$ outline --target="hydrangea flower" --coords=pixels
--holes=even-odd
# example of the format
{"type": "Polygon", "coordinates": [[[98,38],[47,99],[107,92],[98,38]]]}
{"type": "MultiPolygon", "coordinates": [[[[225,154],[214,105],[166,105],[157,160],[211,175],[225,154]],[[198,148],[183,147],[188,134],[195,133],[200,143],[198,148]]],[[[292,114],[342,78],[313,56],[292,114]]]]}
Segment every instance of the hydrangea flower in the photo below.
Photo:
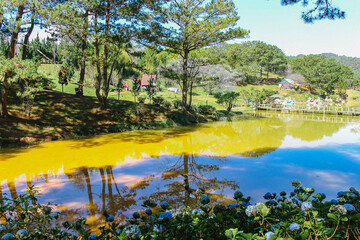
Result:
{"type": "Polygon", "coordinates": [[[229,204],[228,203],[227,208],[234,207],[234,204],[229,204]]]}
{"type": "Polygon", "coordinates": [[[336,204],[338,203],[338,201],[334,199],[333,200],[332,198],[331,203],[336,204]]]}
{"type": "Polygon", "coordinates": [[[300,229],[300,227],[298,223],[292,223],[290,226],[290,230],[292,231],[296,231],[300,229]]]}
{"type": "Polygon", "coordinates": [[[155,225],[153,229],[154,231],[159,232],[163,232],[167,229],[162,225],[155,225]]]}
{"type": "Polygon", "coordinates": [[[169,204],[165,201],[163,201],[163,203],[162,201],[160,205],[161,207],[161,208],[165,210],[169,208],[169,204]]]}
{"type": "Polygon", "coordinates": [[[255,210],[258,214],[259,212],[262,208],[266,207],[264,203],[257,203],[255,206],[255,210]]]}
{"type": "Polygon", "coordinates": [[[353,193],[349,193],[349,197],[354,199],[357,198],[357,195],[353,193]]]}
{"type": "Polygon", "coordinates": [[[1,239],[4,240],[9,240],[14,239],[14,238],[13,234],[9,233],[8,233],[4,235],[3,235],[1,239]]]}
{"type": "Polygon", "coordinates": [[[148,216],[148,218],[147,219],[151,221],[155,219],[154,218],[153,216],[148,216]]]}
{"type": "Polygon", "coordinates": [[[310,210],[314,207],[313,206],[311,202],[303,202],[301,205],[301,210],[304,212],[308,210],[310,210]]]}
{"type": "Polygon", "coordinates": [[[267,240],[269,240],[272,235],[275,235],[275,233],[270,231],[266,233],[265,236],[267,240]]]}
{"type": "Polygon", "coordinates": [[[141,234],[139,227],[136,225],[130,225],[126,226],[123,230],[123,232],[128,236],[126,237],[133,238],[140,238],[141,234]]]}
{"type": "Polygon", "coordinates": [[[349,212],[355,211],[355,207],[351,204],[344,204],[343,207],[349,212]]]}
{"type": "Polygon", "coordinates": [[[106,219],[106,222],[113,222],[114,220],[114,216],[113,215],[109,215],[106,219]]]}
{"type": "Polygon", "coordinates": [[[199,214],[199,210],[195,209],[192,211],[192,214],[199,214]]]}
{"type": "Polygon", "coordinates": [[[140,213],[136,212],[134,212],[132,216],[136,219],[139,218],[140,218],[140,213]]]}
{"type": "Polygon", "coordinates": [[[241,207],[240,206],[240,205],[236,203],[233,205],[237,208],[241,207]]]}
{"type": "Polygon", "coordinates": [[[341,191],[337,193],[337,197],[344,197],[345,196],[345,192],[341,191]]]}
{"type": "Polygon", "coordinates": [[[226,207],[225,206],[221,204],[217,204],[213,209],[214,214],[220,213],[221,212],[226,211],[226,207]]]}
{"type": "Polygon", "coordinates": [[[22,230],[17,231],[16,235],[20,238],[24,237],[28,235],[28,232],[24,229],[20,229],[22,230]]]}
{"type": "Polygon", "coordinates": [[[2,225],[0,225],[0,232],[7,230],[6,229],[6,227],[2,225]]]}
{"type": "Polygon", "coordinates": [[[91,234],[88,238],[88,240],[96,240],[98,236],[94,234],[91,234]]]}
{"type": "Polygon", "coordinates": [[[152,210],[148,208],[148,209],[145,210],[145,213],[150,216],[151,214],[152,216],[152,210]]]}
{"type": "Polygon", "coordinates": [[[271,231],[274,231],[277,227],[279,229],[282,227],[278,224],[273,225],[271,227],[271,231]]]}
{"type": "Polygon", "coordinates": [[[115,231],[117,235],[120,235],[121,233],[121,229],[118,229],[115,231]]]}
{"type": "Polygon", "coordinates": [[[270,199],[273,195],[269,192],[267,192],[264,196],[265,199],[270,199]]]}
{"type": "Polygon", "coordinates": [[[169,221],[172,217],[172,214],[170,212],[166,212],[161,214],[160,214],[159,218],[166,219],[164,218],[168,218],[169,221]]]}
{"type": "Polygon", "coordinates": [[[245,210],[246,215],[249,217],[256,212],[255,207],[251,205],[249,205],[245,210]]]}
{"type": "Polygon", "coordinates": [[[341,215],[346,215],[347,211],[345,207],[341,205],[332,205],[329,210],[329,212],[334,212],[341,215]]]}
{"type": "Polygon", "coordinates": [[[276,205],[278,203],[274,200],[272,199],[267,202],[272,205],[276,205]]]}
{"type": "Polygon", "coordinates": [[[234,195],[234,199],[238,201],[243,197],[243,193],[241,191],[237,190],[238,191],[235,191],[234,195]]]}
{"type": "Polygon", "coordinates": [[[210,198],[208,196],[204,196],[201,198],[201,202],[204,206],[204,204],[208,204],[210,202],[210,198]]]}

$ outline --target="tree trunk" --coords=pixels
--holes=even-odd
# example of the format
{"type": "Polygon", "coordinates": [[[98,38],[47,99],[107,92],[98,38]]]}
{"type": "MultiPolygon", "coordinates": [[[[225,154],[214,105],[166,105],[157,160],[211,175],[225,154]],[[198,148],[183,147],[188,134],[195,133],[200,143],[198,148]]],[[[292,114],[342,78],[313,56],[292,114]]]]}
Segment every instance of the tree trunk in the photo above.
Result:
{"type": "Polygon", "coordinates": [[[86,47],[86,40],[83,40],[82,45],[82,54],[80,66],[80,74],[79,78],[77,96],[83,96],[83,88],[85,76],[86,70],[86,57],[85,53],[86,47]]]}
{"type": "Polygon", "coordinates": [[[24,42],[23,42],[24,44],[22,50],[22,60],[25,60],[26,59],[27,51],[27,47],[29,40],[30,37],[34,28],[35,22],[35,11],[33,11],[31,17],[31,24],[29,29],[24,38],[24,42]]]}
{"type": "Polygon", "coordinates": [[[189,103],[188,106],[190,110],[192,103],[192,98],[193,86],[193,82],[191,82],[190,85],[189,99],[189,103]]]}
{"type": "Polygon", "coordinates": [[[102,183],[102,211],[105,211],[106,201],[105,195],[106,193],[106,182],[105,178],[104,169],[102,168],[99,169],[101,175],[102,183]]]}
{"type": "Polygon", "coordinates": [[[261,66],[260,71],[259,85],[260,85],[262,81],[262,77],[263,69],[261,66]]]}
{"type": "Polygon", "coordinates": [[[188,86],[188,62],[189,52],[187,51],[184,52],[183,61],[183,69],[182,92],[182,106],[183,110],[187,110],[188,108],[187,104],[188,86]]]}
{"type": "MultiPolygon", "coordinates": [[[[8,79],[12,76],[12,73],[13,72],[9,71],[5,73],[2,90],[1,97],[0,117],[5,118],[7,118],[8,115],[7,102],[9,92],[10,84],[8,79]]],[[[20,25],[21,24],[17,25],[12,33],[9,50],[8,56],[8,60],[14,58],[15,54],[15,49],[20,29],[20,25]]],[[[21,20],[24,10],[24,5],[19,5],[18,10],[16,18],[16,22],[21,22],[21,20]]]]}
{"type": "Polygon", "coordinates": [[[89,173],[87,168],[83,168],[82,171],[84,175],[87,186],[87,189],[89,201],[89,209],[92,216],[95,216],[95,205],[94,205],[92,189],[89,173]]]}
{"type": "Polygon", "coordinates": [[[267,70],[267,81],[269,81],[269,70],[267,70]]]}
{"type": "MultiPolygon", "coordinates": [[[[83,95],[83,88],[85,76],[86,68],[86,55],[85,53],[87,46],[86,34],[84,34],[81,46],[81,54],[82,54],[80,66],[80,73],[79,80],[78,84],[79,84],[78,90],[76,95],[82,97],[83,95]]],[[[88,21],[87,23],[88,16],[88,10],[86,10],[85,15],[85,19],[87,25],[88,21]]]]}
{"type": "Polygon", "coordinates": [[[97,10],[95,10],[94,25],[96,35],[95,38],[95,48],[96,58],[95,62],[96,64],[97,74],[95,83],[96,95],[99,101],[100,105],[100,109],[105,109],[106,107],[106,105],[100,93],[101,84],[102,80],[101,65],[99,58],[100,60],[100,45],[99,40],[97,35],[98,33],[98,21],[97,23],[98,14],[97,10]]]}

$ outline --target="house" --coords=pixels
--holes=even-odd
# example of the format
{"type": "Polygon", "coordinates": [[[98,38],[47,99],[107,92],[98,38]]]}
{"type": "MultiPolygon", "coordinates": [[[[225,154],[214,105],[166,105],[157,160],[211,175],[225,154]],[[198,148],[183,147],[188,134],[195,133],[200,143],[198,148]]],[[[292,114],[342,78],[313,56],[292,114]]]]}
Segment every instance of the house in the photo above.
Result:
{"type": "Polygon", "coordinates": [[[290,79],[284,79],[280,81],[279,84],[279,88],[282,89],[293,89],[295,87],[295,83],[294,80],[290,79]]]}
{"type": "Polygon", "coordinates": [[[157,75],[153,75],[145,74],[142,77],[141,82],[141,86],[143,86],[144,87],[149,85],[149,82],[152,77],[153,81],[153,84],[156,85],[157,75]]]}

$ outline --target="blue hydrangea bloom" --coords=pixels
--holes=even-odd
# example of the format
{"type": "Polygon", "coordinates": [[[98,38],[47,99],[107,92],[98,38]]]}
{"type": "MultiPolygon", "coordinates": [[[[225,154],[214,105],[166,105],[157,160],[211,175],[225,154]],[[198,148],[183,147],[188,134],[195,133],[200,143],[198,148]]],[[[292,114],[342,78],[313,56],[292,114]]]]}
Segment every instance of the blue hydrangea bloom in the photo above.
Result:
{"type": "Polygon", "coordinates": [[[167,229],[162,225],[155,225],[153,229],[154,231],[159,232],[163,232],[167,229]]]}
{"type": "Polygon", "coordinates": [[[152,216],[152,210],[148,208],[148,209],[145,210],[145,213],[150,216],[151,214],[152,216]]]}
{"type": "Polygon", "coordinates": [[[172,218],[172,214],[170,212],[166,212],[161,214],[160,214],[159,218],[164,218],[162,219],[167,218],[170,220],[172,218]]]}
{"type": "Polygon", "coordinates": [[[270,231],[266,233],[265,236],[267,240],[269,240],[272,235],[275,235],[275,233],[270,231]]]}
{"type": "Polygon", "coordinates": [[[167,210],[165,209],[169,208],[169,204],[165,201],[163,201],[163,203],[162,201],[160,205],[162,209],[167,210]]]}
{"type": "Polygon", "coordinates": [[[343,206],[347,211],[352,212],[350,211],[355,211],[355,207],[351,204],[344,204],[343,206]]]}
{"type": "Polygon", "coordinates": [[[139,238],[141,236],[141,232],[138,226],[136,225],[130,225],[126,226],[123,230],[123,232],[128,236],[126,237],[133,238],[139,238]]]}
{"type": "Polygon", "coordinates": [[[22,230],[17,231],[16,235],[21,238],[27,236],[28,234],[28,232],[24,229],[20,229],[22,230]]]}
{"type": "Polygon", "coordinates": [[[236,203],[233,205],[238,208],[240,205],[236,203]]]}
{"type": "Polygon", "coordinates": [[[199,210],[195,209],[192,211],[192,214],[199,214],[199,210]]]}
{"type": "Polygon", "coordinates": [[[338,203],[338,201],[334,199],[333,200],[332,198],[331,203],[336,204],[338,203]]]}
{"type": "Polygon", "coordinates": [[[14,238],[13,234],[9,233],[8,233],[2,236],[4,237],[0,238],[3,240],[9,240],[14,239],[14,238]]]}
{"type": "Polygon", "coordinates": [[[151,221],[155,219],[154,218],[153,216],[148,216],[148,218],[147,219],[151,221]]]}
{"type": "Polygon", "coordinates": [[[272,199],[267,202],[270,204],[276,204],[276,201],[272,199]]]}
{"type": "Polygon", "coordinates": [[[270,199],[273,195],[269,192],[267,192],[264,196],[265,199],[270,199]]]}
{"type": "Polygon", "coordinates": [[[201,203],[204,204],[208,204],[210,202],[210,198],[207,196],[203,196],[201,199],[201,203]]]}
{"type": "Polygon", "coordinates": [[[114,216],[113,215],[109,215],[106,219],[106,222],[113,222],[114,220],[114,216]]]}
{"type": "Polygon", "coordinates": [[[138,212],[134,212],[133,215],[133,216],[135,219],[140,218],[140,214],[138,212]]]}
{"type": "Polygon", "coordinates": [[[2,225],[0,225],[0,232],[7,230],[6,229],[6,227],[2,225]]]}
{"type": "Polygon", "coordinates": [[[311,203],[312,202],[303,202],[301,205],[301,209],[304,213],[306,210],[309,210],[313,208],[313,207],[311,203]]]}
{"type": "Polygon", "coordinates": [[[353,193],[349,193],[349,197],[352,198],[357,198],[357,195],[353,193]]]}
{"type": "Polygon", "coordinates": [[[298,223],[292,223],[290,226],[290,230],[292,231],[296,231],[300,229],[300,227],[298,223]]]}
{"type": "Polygon", "coordinates": [[[341,191],[337,193],[337,197],[344,197],[345,196],[345,192],[341,191]]]}
{"type": "Polygon", "coordinates": [[[121,229],[118,229],[115,231],[117,235],[120,235],[121,233],[121,229]]]}
{"type": "Polygon", "coordinates": [[[233,204],[229,204],[228,203],[227,208],[232,207],[235,205],[233,204]]]}
{"type": "Polygon", "coordinates": [[[88,240],[96,240],[98,236],[94,234],[91,234],[88,238],[88,240]]]}
{"type": "Polygon", "coordinates": [[[276,228],[279,229],[282,227],[278,224],[273,225],[271,227],[271,229],[273,232],[276,228]]]}

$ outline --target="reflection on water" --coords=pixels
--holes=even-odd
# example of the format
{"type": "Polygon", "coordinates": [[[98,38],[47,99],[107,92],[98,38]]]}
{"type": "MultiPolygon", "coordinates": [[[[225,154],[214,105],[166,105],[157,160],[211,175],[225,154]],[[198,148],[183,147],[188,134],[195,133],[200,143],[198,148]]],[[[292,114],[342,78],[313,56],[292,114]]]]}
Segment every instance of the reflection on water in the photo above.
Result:
{"type": "Polygon", "coordinates": [[[184,204],[193,206],[198,204],[199,193],[206,192],[215,202],[231,202],[234,190],[239,188],[246,194],[254,197],[253,201],[259,201],[266,191],[277,192],[290,189],[290,181],[296,179],[302,181],[304,185],[314,187],[319,191],[334,195],[336,191],[357,185],[360,181],[360,137],[358,120],[354,118],[329,117],[309,115],[273,115],[263,112],[259,118],[243,118],[229,122],[217,122],[190,127],[159,130],[140,131],[117,134],[112,134],[86,139],[46,143],[31,148],[6,150],[0,152],[0,198],[7,194],[13,198],[33,184],[42,194],[41,201],[60,203],[62,210],[72,216],[87,215],[94,225],[100,223],[98,217],[105,209],[123,219],[131,215],[133,211],[139,210],[143,200],[150,197],[157,201],[167,200],[175,210],[184,204]]]}

